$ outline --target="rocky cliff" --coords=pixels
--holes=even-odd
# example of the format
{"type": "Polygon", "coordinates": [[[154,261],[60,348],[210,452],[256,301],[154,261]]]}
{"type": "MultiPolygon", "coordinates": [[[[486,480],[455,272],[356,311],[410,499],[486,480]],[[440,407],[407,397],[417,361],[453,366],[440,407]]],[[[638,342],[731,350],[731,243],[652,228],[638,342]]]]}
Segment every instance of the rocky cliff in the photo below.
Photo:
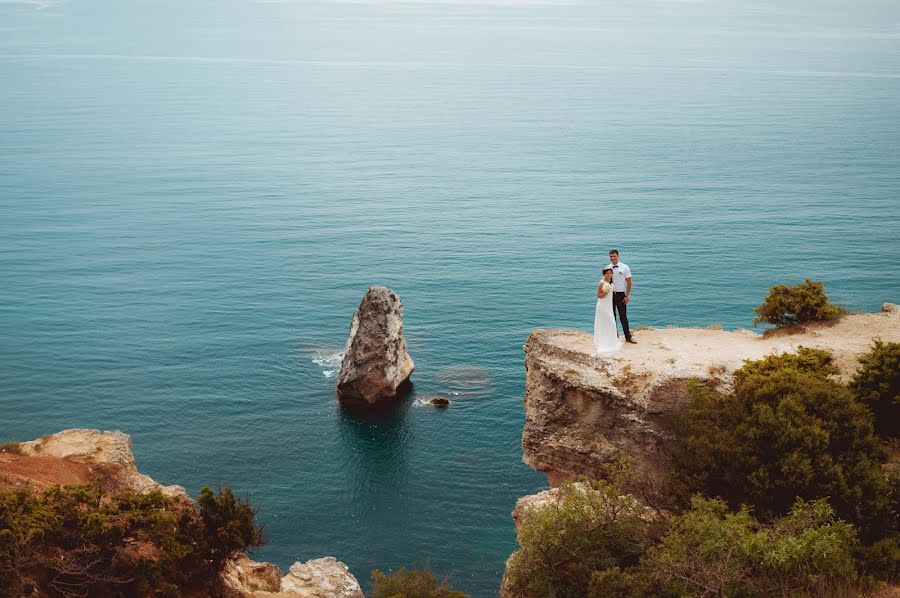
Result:
{"type": "Polygon", "coordinates": [[[881,313],[848,315],[833,323],[812,325],[792,331],[778,331],[764,335],[745,330],[733,332],[709,329],[650,329],[637,332],[638,345],[626,345],[621,351],[608,357],[594,355],[591,335],[583,331],[544,329],[533,331],[525,345],[526,384],[524,401],[526,420],[522,441],[525,463],[547,474],[552,486],[583,475],[598,476],[610,464],[624,457],[644,480],[658,479],[666,469],[665,449],[671,437],[668,427],[672,414],[683,408],[689,399],[688,384],[693,379],[716,389],[729,390],[733,373],[744,361],[775,353],[792,352],[801,346],[821,348],[832,352],[843,378],[849,378],[858,365],[857,356],[869,350],[875,338],[888,342],[900,342],[900,308],[886,303],[881,313]]]}
{"type": "MultiPolygon", "coordinates": [[[[25,487],[40,490],[56,485],[86,484],[99,479],[116,489],[146,492],[158,489],[167,495],[192,501],[182,486],[163,486],[137,470],[129,436],[121,432],[107,432],[95,430],[71,429],[32,441],[8,444],[0,453],[0,488],[25,487]]],[[[257,563],[242,555],[227,563],[222,575],[222,580],[230,598],[364,598],[360,586],[345,564],[331,557],[293,563],[287,576],[272,563],[257,563]]]]}
{"type": "Polygon", "coordinates": [[[70,429],[32,441],[18,443],[15,451],[0,452],[0,488],[8,487],[27,486],[40,490],[55,485],[83,484],[99,479],[120,490],[128,489],[140,493],[158,489],[168,496],[191,500],[182,486],[162,486],[146,475],[137,470],[131,447],[131,437],[119,431],[111,432],[83,429],[70,429]]]}

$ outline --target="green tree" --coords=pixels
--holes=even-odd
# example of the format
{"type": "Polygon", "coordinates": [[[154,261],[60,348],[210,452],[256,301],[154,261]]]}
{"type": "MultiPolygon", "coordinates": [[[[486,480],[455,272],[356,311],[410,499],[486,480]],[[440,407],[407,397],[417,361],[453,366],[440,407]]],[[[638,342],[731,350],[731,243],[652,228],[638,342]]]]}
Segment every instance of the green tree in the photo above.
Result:
{"type": "Polygon", "coordinates": [[[782,326],[805,323],[815,321],[826,321],[834,319],[847,312],[841,308],[830,304],[824,290],[824,284],[820,281],[807,280],[794,286],[789,286],[782,284],[771,287],[768,295],[760,306],[755,309],[757,316],[754,320],[754,325],[762,322],[782,326]]]}
{"type": "Polygon", "coordinates": [[[857,541],[852,526],[836,519],[833,510],[824,500],[809,502],[798,500],[787,515],[768,526],[760,524],[746,508],[731,513],[724,501],[705,499],[698,496],[692,499],[691,509],[671,520],[671,528],[658,545],[650,549],[641,564],[644,574],[667,593],[680,596],[725,596],[738,597],[812,595],[824,587],[839,587],[857,578],[853,554],[857,541]]]}
{"type": "Polygon", "coordinates": [[[900,434],[900,343],[886,343],[876,339],[871,350],[859,358],[861,368],[852,379],[850,386],[858,399],[870,408],[874,416],[876,432],[886,438],[897,438],[900,434]]]}
{"type": "Polygon", "coordinates": [[[229,490],[212,493],[199,511],[192,502],[166,496],[157,490],[142,495],[130,491],[110,492],[99,483],[83,486],[55,487],[38,494],[26,489],[0,491],[0,595],[96,596],[181,596],[195,592],[208,593],[214,589],[226,558],[263,540],[262,534],[249,517],[252,533],[233,532],[234,528],[245,529],[247,511],[253,509],[242,501],[235,501],[229,515],[217,507],[224,505],[232,506],[233,493],[229,490]],[[227,533],[208,527],[202,515],[217,514],[207,521],[218,521],[227,533]]]}
{"type": "Polygon", "coordinates": [[[507,586],[514,595],[525,597],[582,597],[588,594],[594,575],[607,569],[624,568],[635,564],[651,541],[654,524],[647,511],[634,497],[623,494],[616,486],[604,481],[564,485],[554,502],[528,510],[519,527],[518,538],[520,548],[507,563],[507,586]]]}
{"type": "Polygon", "coordinates": [[[450,590],[446,583],[439,583],[431,571],[427,568],[420,570],[408,570],[401,568],[392,575],[386,574],[379,570],[372,571],[373,598],[471,598],[462,592],[450,590]]]}
{"type": "Polygon", "coordinates": [[[867,540],[879,537],[890,514],[887,484],[881,465],[885,455],[882,444],[874,434],[870,415],[845,387],[825,377],[823,369],[798,367],[798,363],[809,364],[811,354],[807,352],[794,359],[782,356],[748,363],[735,374],[734,395],[721,396],[696,385],[693,389],[693,400],[675,425],[679,441],[673,453],[673,489],[684,501],[693,492],[723,498],[733,509],[747,503],[762,517],[772,517],[787,514],[797,497],[812,500],[826,497],[841,517],[862,527],[867,540]]]}

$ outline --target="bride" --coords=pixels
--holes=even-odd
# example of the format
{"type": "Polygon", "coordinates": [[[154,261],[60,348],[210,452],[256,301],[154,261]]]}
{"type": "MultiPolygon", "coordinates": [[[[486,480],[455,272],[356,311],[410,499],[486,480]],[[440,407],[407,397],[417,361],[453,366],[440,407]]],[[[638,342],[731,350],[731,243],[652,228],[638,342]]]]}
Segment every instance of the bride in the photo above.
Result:
{"type": "Polygon", "coordinates": [[[598,299],[596,304],[595,315],[593,341],[597,353],[611,353],[619,350],[622,345],[617,336],[617,326],[614,318],[612,300],[613,295],[612,280],[612,269],[603,269],[603,280],[598,284],[597,295],[598,299]]]}

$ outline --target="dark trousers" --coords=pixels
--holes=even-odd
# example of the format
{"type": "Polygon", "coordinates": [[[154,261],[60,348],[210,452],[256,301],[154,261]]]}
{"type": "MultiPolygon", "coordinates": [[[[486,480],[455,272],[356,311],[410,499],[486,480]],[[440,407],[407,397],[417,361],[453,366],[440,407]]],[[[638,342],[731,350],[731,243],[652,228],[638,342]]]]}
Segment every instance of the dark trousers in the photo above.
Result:
{"type": "Polygon", "coordinates": [[[624,303],[626,292],[613,292],[613,309],[614,317],[616,316],[616,312],[618,312],[618,319],[621,323],[625,338],[630,340],[631,336],[627,315],[627,305],[624,303]]]}

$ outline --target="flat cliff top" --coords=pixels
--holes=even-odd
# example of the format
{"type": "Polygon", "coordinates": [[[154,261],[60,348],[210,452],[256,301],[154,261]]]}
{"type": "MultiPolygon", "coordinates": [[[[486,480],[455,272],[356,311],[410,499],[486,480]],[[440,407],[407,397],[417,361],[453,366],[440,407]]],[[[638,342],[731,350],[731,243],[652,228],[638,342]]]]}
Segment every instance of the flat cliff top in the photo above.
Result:
{"type": "Polygon", "coordinates": [[[165,494],[186,500],[191,500],[181,486],[162,486],[137,470],[131,448],[131,437],[121,432],[105,432],[97,430],[70,429],[32,441],[17,443],[13,450],[0,451],[0,489],[20,487],[30,487],[36,490],[42,490],[55,485],[85,484],[97,480],[103,480],[119,488],[142,492],[158,489],[165,494]]]}
{"type": "Polygon", "coordinates": [[[573,376],[586,366],[612,376],[627,374],[629,378],[666,374],[679,377],[726,377],[748,359],[758,359],[770,354],[796,351],[801,346],[825,349],[832,352],[843,377],[848,378],[858,367],[857,357],[871,348],[873,340],[879,338],[886,342],[900,342],[900,307],[886,303],[882,313],[846,315],[832,323],[816,323],[792,330],[775,330],[762,334],[747,330],[730,331],[694,328],[638,329],[634,336],[639,344],[626,344],[615,354],[599,356],[594,353],[591,334],[583,331],[551,329],[541,329],[533,332],[526,345],[526,353],[546,363],[556,361],[560,367],[570,368],[569,375],[573,376]]]}
{"type": "Polygon", "coordinates": [[[591,335],[586,331],[547,329],[534,330],[525,344],[526,380],[524,402],[526,419],[522,440],[524,463],[547,474],[552,485],[584,475],[601,475],[605,468],[625,457],[648,482],[658,478],[667,470],[667,447],[671,440],[670,417],[690,402],[692,379],[725,393],[733,388],[733,373],[747,360],[796,350],[801,346],[830,350],[845,381],[859,368],[858,356],[869,351],[875,339],[900,343],[900,309],[888,303],[880,314],[850,314],[830,323],[819,323],[792,330],[771,331],[765,335],[746,330],[732,331],[690,328],[645,329],[634,331],[638,344],[627,344],[616,354],[595,355],[591,335]]]}

